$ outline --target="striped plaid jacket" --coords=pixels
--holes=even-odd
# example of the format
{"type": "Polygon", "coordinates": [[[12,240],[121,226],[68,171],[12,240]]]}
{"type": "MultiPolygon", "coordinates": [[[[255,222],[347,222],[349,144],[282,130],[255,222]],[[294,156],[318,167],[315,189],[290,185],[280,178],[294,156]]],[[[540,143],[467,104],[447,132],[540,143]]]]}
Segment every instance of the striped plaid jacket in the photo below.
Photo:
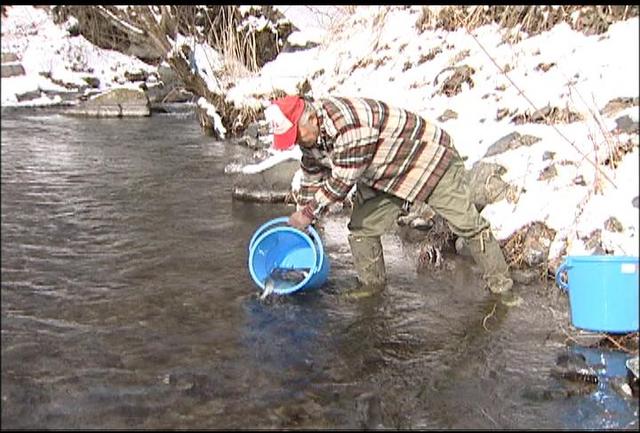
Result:
{"type": "Polygon", "coordinates": [[[298,196],[299,203],[307,205],[303,210],[316,216],[333,203],[343,200],[358,181],[378,190],[392,194],[410,202],[425,201],[443,175],[457,151],[453,147],[450,137],[446,132],[417,115],[406,110],[392,107],[380,101],[364,98],[329,97],[318,99],[312,102],[320,123],[320,133],[317,145],[311,149],[300,146],[302,153],[301,166],[303,175],[298,196]]]}

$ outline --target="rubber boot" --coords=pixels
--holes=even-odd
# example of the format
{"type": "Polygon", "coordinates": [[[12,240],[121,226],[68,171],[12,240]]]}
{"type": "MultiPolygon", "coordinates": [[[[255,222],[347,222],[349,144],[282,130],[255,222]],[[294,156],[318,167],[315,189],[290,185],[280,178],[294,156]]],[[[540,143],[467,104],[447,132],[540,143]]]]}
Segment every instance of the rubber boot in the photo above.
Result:
{"type": "Polygon", "coordinates": [[[485,229],[474,237],[466,239],[466,243],[472,256],[477,264],[482,268],[483,274],[483,278],[489,289],[493,293],[500,294],[508,292],[513,287],[513,282],[510,276],[509,270],[502,251],[497,241],[489,229],[485,229]]]}
{"type": "Polygon", "coordinates": [[[348,239],[359,283],[357,287],[350,291],[347,295],[349,297],[357,298],[370,296],[383,290],[386,283],[386,273],[382,245],[380,237],[355,236],[349,235],[348,239]]]}

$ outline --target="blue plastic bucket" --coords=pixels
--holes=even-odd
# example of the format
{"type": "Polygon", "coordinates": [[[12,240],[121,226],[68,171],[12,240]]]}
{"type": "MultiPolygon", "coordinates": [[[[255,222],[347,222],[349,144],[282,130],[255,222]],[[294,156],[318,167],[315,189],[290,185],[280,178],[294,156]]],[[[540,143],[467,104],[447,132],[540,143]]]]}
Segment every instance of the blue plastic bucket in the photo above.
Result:
{"type": "Polygon", "coordinates": [[[278,217],[264,224],[256,230],[249,244],[249,250],[248,267],[253,280],[263,291],[265,287],[265,281],[274,268],[295,269],[309,269],[308,273],[304,279],[297,284],[284,288],[274,288],[273,292],[277,294],[289,294],[300,290],[315,289],[326,283],[330,269],[330,262],[324,251],[321,239],[315,229],[309,225],[308,233],[287,225],[288,217],[278,217]]]}
{"type": "Polygon", "coordinates": [[[595,256],[567,256],[556,272],[556,283],[563,289],[568,291],[572,324],[576,327],[586,330],[619,333],[634,332],[639,330],[639,257],[623,256],[593,255],[595,256]],[[566,272],[566,284],[561,278],[566,272]]]}

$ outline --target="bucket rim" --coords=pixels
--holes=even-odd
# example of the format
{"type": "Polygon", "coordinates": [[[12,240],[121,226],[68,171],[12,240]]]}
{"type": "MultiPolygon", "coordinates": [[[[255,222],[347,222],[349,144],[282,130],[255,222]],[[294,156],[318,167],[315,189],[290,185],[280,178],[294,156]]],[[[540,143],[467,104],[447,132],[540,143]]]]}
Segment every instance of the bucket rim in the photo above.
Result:
{"type": "Polygon", "coordinates": [[[631,256],[627,255],[623,256],[609,255],[570,255],[565,257],[567,260],[578,261],[601,262],[633,261],[638,262],[640,259],[638,256],[631,256]]]}
{"type": "MultiPolygon", "coordinates": [[[[282,226],[280,227],[274,227],[266,231],[256,238],[255,241],[251,245],[249,257],[249,270],[252,278],[257,285],[264,291],[265,287],[263,282],[259,280],[254,271],[252,264],[254,255],[256,250],[255,246],[259,245],[266,237],[284,231],[293,233],[303,238],[308,245],[312,248],[314,261],[314,267],[317,268],[318,257],[319,255],[314,242],[309,235],[298,229],[290,226],[282,226]]],[[[302,281],[295,285],[283,290],[278,289],[274,289],[273,293],[284,295],[292,293],[301,289],[307,282],[313,278],[314,272],[310,272],[302,281]]],[[[324,258],[321,254],[321,260],[324,258]]]]}

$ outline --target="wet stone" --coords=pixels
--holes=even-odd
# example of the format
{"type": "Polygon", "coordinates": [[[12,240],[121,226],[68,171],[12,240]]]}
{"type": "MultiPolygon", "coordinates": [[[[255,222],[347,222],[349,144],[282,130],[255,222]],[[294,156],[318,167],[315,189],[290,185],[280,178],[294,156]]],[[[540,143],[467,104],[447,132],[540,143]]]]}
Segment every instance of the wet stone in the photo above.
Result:
{"type": "Polygon", "coordinates": [[[613,389],[622,397],[626,399],[631,399],[633,396],[633,391],[630,385],[624,377],[615,377],[610,379],[610,384],[613,389]]]}

